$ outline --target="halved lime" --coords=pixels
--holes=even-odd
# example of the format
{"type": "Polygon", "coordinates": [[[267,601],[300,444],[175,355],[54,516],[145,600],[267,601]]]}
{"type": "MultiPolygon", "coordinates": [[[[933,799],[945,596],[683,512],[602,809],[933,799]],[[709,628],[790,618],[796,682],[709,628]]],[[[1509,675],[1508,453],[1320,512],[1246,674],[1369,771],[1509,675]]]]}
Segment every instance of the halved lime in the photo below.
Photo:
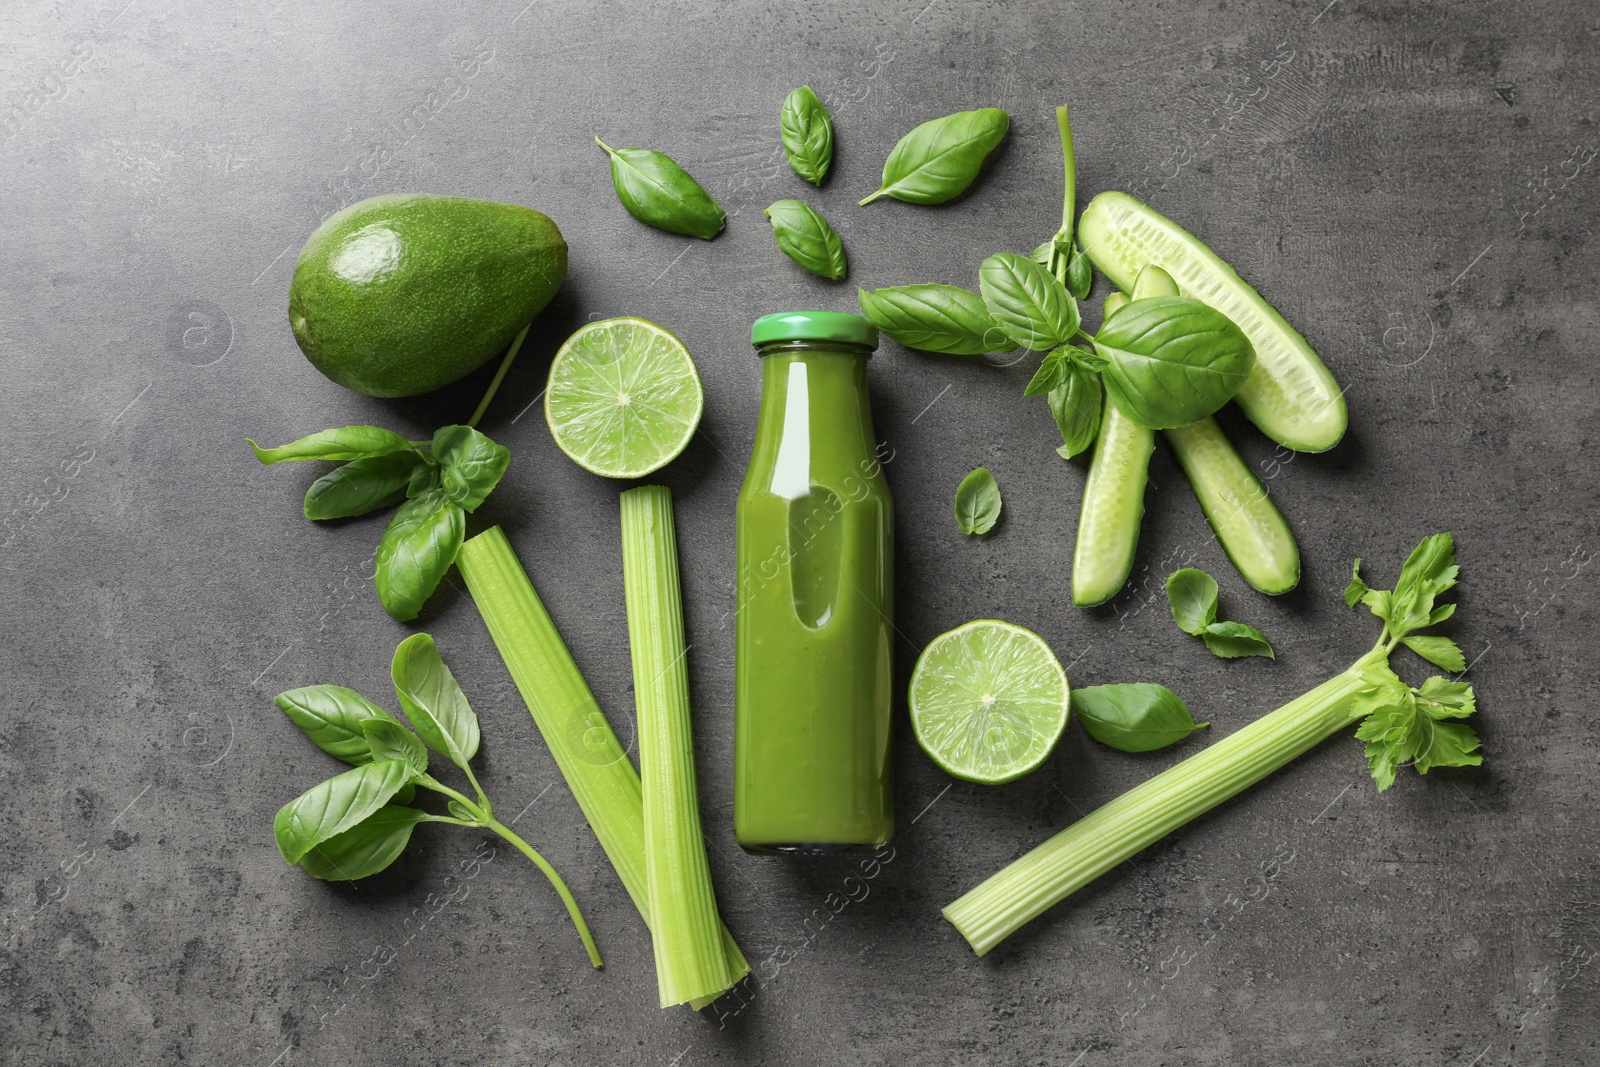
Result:
{"type": "Polygon", "coordinates": [[[699,375],[688,350],[674,334],[644,319],[625,317],[587,323],[566,340],[552,361],[545,398],[546,421],[558,446],[570,459],[592,473],[615,478],[638,478],[660,469],[683,451],[699,425],[704,401],[699,375]]]}
{"type": "Polygon", "coordinates": [[[916,737],[927,754],[949,774],[970,781],[992,785],[1011,781],[1038,767],[1054,748],[1068,720],[1070,690],[1067,677],[1054,652],[1036,633],[1010,623],[988,619],[970,622],[935,638],[921,653],[912,674],[909,693],[911,720],[916,737]]]}

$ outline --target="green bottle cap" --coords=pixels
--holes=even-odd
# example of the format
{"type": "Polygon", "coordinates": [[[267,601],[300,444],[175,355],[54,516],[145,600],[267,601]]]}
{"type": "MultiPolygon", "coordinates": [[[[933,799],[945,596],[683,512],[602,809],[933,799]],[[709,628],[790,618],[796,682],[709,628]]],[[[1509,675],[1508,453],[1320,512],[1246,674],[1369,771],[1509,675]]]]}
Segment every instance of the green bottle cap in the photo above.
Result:
{"type": "Polygon", "coordinates": [[[831,341],[866,346],[875,350],[878,345],[878,328],[859,314],[824,311],[795,311],[765,315],[752,324],[751,343],[758,347],[766,343],[793,340],[831,341]]]}

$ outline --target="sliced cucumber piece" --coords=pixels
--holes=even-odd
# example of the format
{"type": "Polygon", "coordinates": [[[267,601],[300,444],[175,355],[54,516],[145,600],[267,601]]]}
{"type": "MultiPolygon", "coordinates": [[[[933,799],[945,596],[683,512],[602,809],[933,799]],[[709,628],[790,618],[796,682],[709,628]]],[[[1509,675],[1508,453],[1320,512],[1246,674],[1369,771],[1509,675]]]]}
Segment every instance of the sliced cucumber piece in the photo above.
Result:
{"type": "Polygon", "coordinates": [[[1208,416],[1184,427],[1163,431],[1192,486],[1206,516],[1226,553],[1245,580],[1259,591],[1274,595],[1289,591],[1299,583],[1300,571],[1299,551],[1291,530],[1262,483],[1239,455],[1214,418],[1208,416]]]}
{"type": "Polygon", "coordinates": [[[1115,596],[1130,575],[1136,552],[1154,434],[1123,415],[1107,398],[1103,403],[1102,418],[1084,488],[1071,577],[1074,604],[1081,606],[1099,605],[1115,596]]]}
{"type": "Polygon", "coordinates": [[[1227,264],[1190,233],[1126,193],[1112,191],[1095,196],[1078,220],[1079,243],[1098,269],[1122,290],[1132,290],[1141,269],[1152,263],[1174,278],[1184,295],[1195,297],[1225,314],[1244,331],[1256,350],[1257,365],[1234,399],[1260,430],[1287,448],[1316,453],[1334,447],[1347,426],[1347,410],[1339,385],[1303,337],[1227,264]]]}
{"type": "Polygon", "coordinates": [[[1148,264],[1139,270],[1132,292],[1132,299],[1143,299],[1162,296],[1180,296],[1180,288],[1170,274],[1160,267],[1153,264],[1148,264]]]}

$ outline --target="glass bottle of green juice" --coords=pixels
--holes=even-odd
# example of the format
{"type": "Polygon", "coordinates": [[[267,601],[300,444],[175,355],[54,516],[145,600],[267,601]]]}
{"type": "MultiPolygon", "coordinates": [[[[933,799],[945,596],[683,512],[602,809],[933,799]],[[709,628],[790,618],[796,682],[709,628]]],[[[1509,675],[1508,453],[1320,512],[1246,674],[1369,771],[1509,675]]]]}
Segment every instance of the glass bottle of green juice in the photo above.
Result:
{"type": "Polygon", "coordinates": [[[877,329],[858,315],[815,311],[774,314],[757,320],[751,334],[762,363],[762,399],[754,448],[737,506],[736,704],[735,709],[735,830],[739,845],[752,852],[833,853],[883,845],[893,831],[890,765],[892,606],[892,504],[874,437],[865,368],[877,344],[877,329]]]}

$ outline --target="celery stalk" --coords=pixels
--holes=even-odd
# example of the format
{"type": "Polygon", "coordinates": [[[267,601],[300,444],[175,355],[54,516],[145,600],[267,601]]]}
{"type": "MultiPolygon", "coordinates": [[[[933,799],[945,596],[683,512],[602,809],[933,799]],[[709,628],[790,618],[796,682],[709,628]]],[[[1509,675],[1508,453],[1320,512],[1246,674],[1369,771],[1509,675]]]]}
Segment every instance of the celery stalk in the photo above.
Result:
{"type": "Polygon", "coordinates": [[[621,493],[622,562],[637,715],[648,894],[661,1008],[719,993],[731,986],[698,811],[686,663],[686,645],[671,493],[665,486],[644,486],[621,493]]]}
{"type": "MultiPolygon", "coordinates": [[[[464,542],[456,562],[483,619],[546,744],[629,895],[648,926],[652,923],[646,866],[643,799],[640,779],[592,694],[500,527],[494,527],[464,542]]],[[[749,972],[748,963],[725,928],[720,932],[731,985],[749,972]]],[[[698,1010],[714,997],[710,994],[690,1002],[698,1010]]]]}
{"type": "Polygon", "coordinates": [[[1357,665],[1088,814],[944,908],[943,913],[981,956],[1048,908],[1198,816],[1230,798],[1349,725],[1348,699],[1370,685],[1359,670],[1373,657],[1371,653],[1357,665]]]}

